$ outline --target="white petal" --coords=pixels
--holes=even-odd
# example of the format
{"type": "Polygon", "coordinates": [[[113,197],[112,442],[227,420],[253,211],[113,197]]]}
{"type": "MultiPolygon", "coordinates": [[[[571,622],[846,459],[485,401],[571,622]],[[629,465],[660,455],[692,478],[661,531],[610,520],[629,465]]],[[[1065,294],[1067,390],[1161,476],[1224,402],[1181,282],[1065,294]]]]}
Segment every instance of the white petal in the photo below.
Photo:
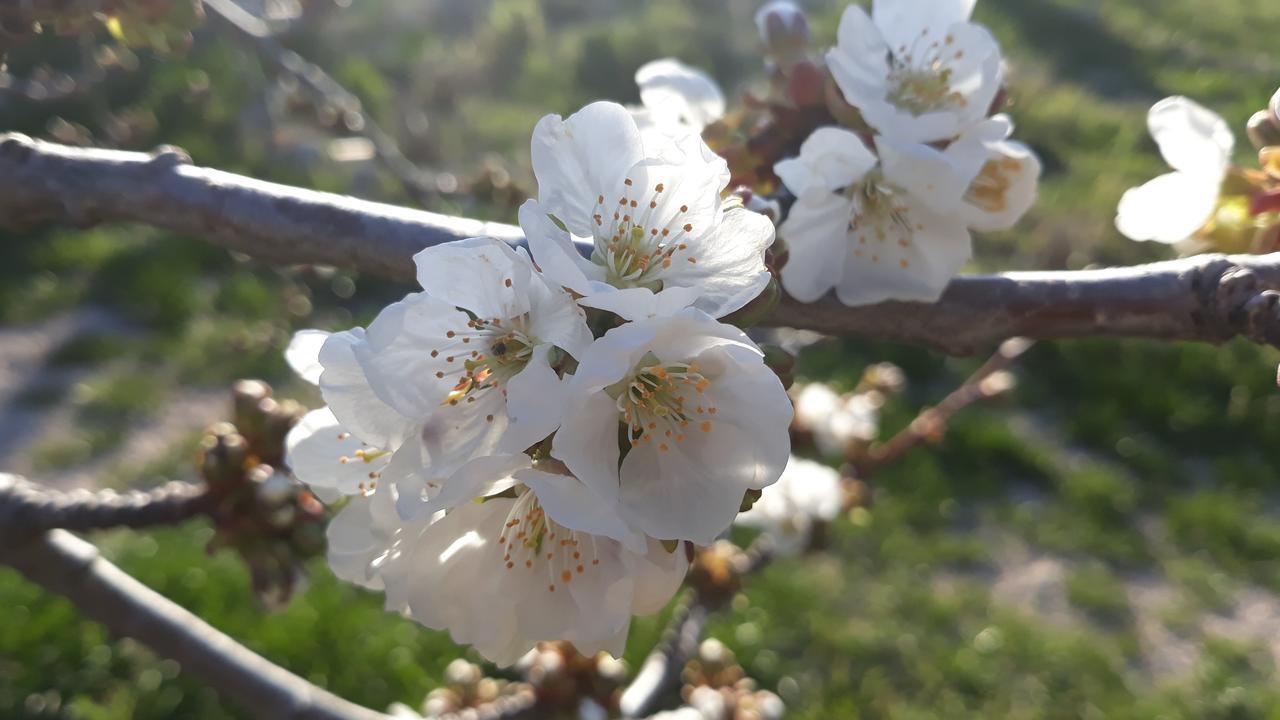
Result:
{"type": "Polygon", "coordinates": [[[789,295],[802,302],[815,302],[839,283],[843,271],[844,257],[848,250],[847,230],[853,210],[850,201],[842,196],[819,190],[802,196],[793,206],[787,218],[779,228],[779,234],[787,243],[789,259],[782,269],[780,278],[782,286],[789,295]]]}
{"type": "Polygon", "coordinates": [[[901,143],[881,137],[876,140],[885,177],[894,185],[906,190],[913,196],[936,211],[945,213],[958,210],[961,200],[978,168],[974,167],[964,167],[954,162],[945,153],[927,145],[916,143],[901,143]]]}
{"type": "Polygon", "coordinates": [[[534,261],[547,279],[581,294],[591,293],[591,281],[603,280],[603,270],[585,258],[579,253],[569,232],[556,226],[549,216],[549,210],[534,200],[527,200],[519,210],[519,221],[528,241],[534,261]]]}
{"type": "Polygon", "coordinates": [[[305,381],[311,384],[318,384],[323,368],[319,360],[320,349],[331,333],[321,330],[309,329],[296,332],[293,336],[285,352],[285,358],[291,369],[305,381]]]}
{"type": "Polygon", "coordinates": [[[698,133],[707,125],[721,118],[725,110],[725,98],[715,81],[705,73],[671,58],[648,62],[637,70],[635,77],[643,104],[658,128],[670,132],[682,130],[698,133]]]}
{"type": "Polygon", "coordinates": [[[616,500],[618,495],[619,439],[619,412],[613,399],[602,391],[581,393],[571,398],[563,422],[553,441],[552,456],[564,463],[572,473],[593,491],[608,501],[616,500]]]}
{"type": "Polygon", "coordinates": [[[510,421],[499,447],[508,452],[522,452],[547,437],[560,426],[567,400],[567,395],[561,379],[549,365],[550,346],[544,345],[535,348],[525,368],[510,379],[506,387],[507,395],[506,410],[510,421]]]}
{"type": "Polygon", "coordinates": [[[374,391],[356,354],[357,349],[368,345],[364,328],[356,328],[349,331],[331,334],[322,347],[319,357],[324,370],[321,375],[319,384],[326,403],[345,428],[361,440],[375,447],[390,449],[397,447],[406,436],[412,433],[416,426],[414,419],[405,416],[383,401],[374,391]]]}
{"type": "Polygon", "coordinates": [[[862,108],[868,99],[883,99],[886,93],[889,70],[890,48],[880,32],[862,7],[851,3],[841,15],[837,33],[837,45],[827,53],[826,60],[834,79],[848,102],[856,107],[862,108]]]}
{"type": "Polygon", "coordinates": [[[1117,209],[1116,226],[1121,233],[1134,240],[1176,243],[1194,235],[1211,217],[1217,204],[1219,189],[1219,178],[1181,172],[1173,172],[1153,179],[1141,186],[1129,190],[1122,196],[1117,209]]]}
{"type": "MultiPolygon", "coordinates": [[[[911,196],[902,200],[913,227],[906,247],[894,240],[878,240],[875,228],[868,228],[856,239],[851,239],[854,249],[846,255],[842,279],[835,291],[842,304],[851,306],[871,304],[887,300],[935,301],[971,256],[972,250],[970,235],[961,218],[953,214],[939,215],[911,196]]],[[[892,228],[882,229],[888,238],[894,237],[892,228]]]]}
{"type": "Polygon", "coordinates": [[[922,32],[929,31],[927,36],[931,40],[941,35],[943,31],[957,23],[968,23],[977,0],[873,0],[872,17],[877,28],[895,50],[902,47],[910,48],[921,41],[922,32]]]}
{"type": "Polygon", "coordinates": [[[698,295],[695,307],[714,317],[722,317],[741,308],[760,294],[768,284],[771,276],[764,263],[766,250],[772,245],[774,238],[774,225],[766,216],[741,208],[726,210],[713,231],[700,237],[688,256],[676,255],[672,267],[662,272],[665,293],[676,287],[696,288],[698,295]]]}
{"type": "Polygon", "coordinates": [[[587,106],[565,120],[556,115],[545,116],[535,127],[531,149],[533,169],[539,185],[539,202],[575,234],[584,237],[591,237],[591,216],[598,194],[619,185],[627,172],[645,157],[640,132],[628,111],[617,103],[597,102],[587,106]]]}
{"type": "Polygon", "coordinates": [[[530,487],[536,494],[541,505],[549,517],[557,523],[571,529],[617,540],[634,552],[643,553],[647,551],[647,540],[643,535],[631,529],[618,511],[618,507],[602,498],[576,478],[568,475],[529,469],[516,471],[515,478],[530,487]]]}
{"type": "Polygon", "coordinates": [[[683,582],[688,570],[688,563],[684,548],[678,546],[674,552],[668,552],[659,541],[649,538],[647,552],[633,557],[630,566],[635,576],[634,580],[635,590],[631,611],[635,615],[649,615],[659,611],[667,604],[683,582]]]}
{"type": "Polygon", "coordinates": [[[612,312],[625,320],[636,320],[670,315],[690,306],[699,299],[702,293],[698,287],[668,287],[656,293],[646,288],[630,288],[616,289],[609,286],[579,300],[580,305],[612,312]]]}
{"type": "Polygon", "coordinates": [[[372,571],[370,566],[375,559],[387,550],[388,544],[386,537],[375,530],[375,524],[371,514],[372,498],[356,496],[330,520],[326,531],[327,541],[327,559],[332,572],[340,579],[371,589],[381,589],[383,585],[380,577],[372,571]]]}
{"type": "Polygon", "coordinates": [[[698,135],[690,135],[669,143],[670,151],[662,157],[648,160],[631,168],[611,193],[605,192],[606,203],[615,202],[614,198],[626,198],[638,203],[630,212],[644,228],[668,229],[675,234],[683,232],[694,238],[710,229],[720,217],[722,206],[721,194],[730,178],[727,162],[712,151],[698,135]],[[692,226],[692,230],[684,231],[684,226],[692,226]]]}
{"type": "Polygon", "coordinates": [[[1229,164],[1235,141],[1228,124],[1218,114],[1187,98],[1175,96],[1161,100],[1149,110],[1148,123],[1150,133],[1157,143],[1164,158],[1173,169],[1200,176],[1205,183],[1219,181],[1229,164]]]}
{"type": "Polygon", "coordinates": [[[345,495],[357,494],[374,479],[369,473],[378,473],[390,459],[390,454],[369,446],[343,428],[328,407],[309,412],[292,428],[286,438],[286,461],[295,476],[302,482],[314,488],[333,489],[345,495]],[[373,458],[366,462],[365,456],[373,458]]]}
{"type": "Polygon", "coordinates": [[[775,171],[793,195],[799,197],[815,186],[830,191],[836,191],[862,179],[877,163],[877,159],[857,134],[842,128],[828,126],[816,129],[802,144],[799,157],[781,161],[775,167],[775,171]]]}
{"type": "Polygon", "coordinates": [[[427,248],[414,255],[418,280],[428,295],[468,311],[482,318],[514,318],[529,311],[529,288],[532,269],[527,259],[519,255],[506,243],[492,238],[482,237],[462,240],[427,248]]]}
{"type": "Polygon", "coordinates": [[[553,344],[574,357],[580,356],[593,339],[590,329],[587,325],[584,312],[569,293],[565,292],[560,286],[550,284],[540,273],[532,278],[528,286],[530,311],[529,316],[529,334],[539,342],[553,344]]]}

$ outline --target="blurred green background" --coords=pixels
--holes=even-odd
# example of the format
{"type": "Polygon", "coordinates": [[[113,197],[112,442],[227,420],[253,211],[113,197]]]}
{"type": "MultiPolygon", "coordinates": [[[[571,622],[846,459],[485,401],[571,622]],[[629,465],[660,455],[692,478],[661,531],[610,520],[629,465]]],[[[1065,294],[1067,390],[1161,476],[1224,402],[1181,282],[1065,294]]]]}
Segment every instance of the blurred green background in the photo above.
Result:
{"type": "MultiPolygon", "coordinates": [[[[875,507],[832,530],[829,553],[773,565],[711,627],[763,686],[778,691],[796,718],[1280,718],[1280,495],[1280,394],[1273,383],[1280,353],[1239,342],[1222,347],[1089,341],[1040,344],[1018,365],[1019,388],[1003,402],[965,411],[939,446],[918,451],[874,478],[875,507]]],[[[0,235],[0,467],[60,486],[142,486],[190,476],[200,428],[227,415],[225,389],[236,377],[263,376],[283,394],[316,404],[310,389],[289,377],[280,353],[293,329],[365,323],[382,304],[411,289],[324,268],[276,269],[239,259],[201,243],[137,226],[0,235]]],[[[478,185],[474,197],[448,196],[430,209],[513,221],[511,197],[529,193],[527,138],[541,114],[571,112],[594,98],[637,101],[631,74],[649,59],[673,55],[712,72],[727,90],[740,91],[761,72],[752,1],[363,0],[295,28],[285,42],[325,68],[355,93],[418,163],[478,185]]],[[[978,239],[976,268],[1069,268],[1169,258],[1169,248],[1128,242],[1111,228],[1122,190],[1164,170],[1143,122],[1148,105],[1167,94],[1186,94],[1221,112],[1237,130],[1240,159],[1248,155],[1242,124],[1280,84],[1280,5],[1256,0],[982,0],[976,16],[999,37],[1009,61],[1017,136],[1040,153],[1046,168],[1039,204],[1015,231],[978,239]]],[[[165,142],[185,147],[199,163],[284,182],[409,204],[397,182],[368,161],[335,160],[333,118],[295,107],[297,100],[230,39],[205,29],[185,58],[133,56],[95,88],[63,100],[36,102],[0,90],[0,128],[51,138],[146,149],[165,142]]],[[[234,556],[203,551],[211,530],[196,524],[178,529],[94,536],[109,557],[150,585],[278,663],[354,701],[382,709],[395,700],[417,705],[460,651],[440,634],[381,612],[381,598],[335,582],[322,562],[312,564],[309,585],[284,610],[266,611],[250,592],[247,572],[234,556]]],[[[239,718],[235,709],[135,643],[111,641],[101,628],[7,570],[0,570],[0,718],[239,718]]],[[[849,339],[818,346],[801,358],[802,377],[850,389],[868,364],[889,359],[906,369],[910,386],[885,409],[885,432],[894,432],[964,378],[980,361],[849,339]]],[[[10,57],[15,75],[45,63],[72,69],[82,60],[76,41],[43,38],[10,57]]],[[[843,2],[807,1],[819,44],[830,43],[843,2]]],[[[661,617],[637,620],[626,657],[635,668],[662,628],[661,617]]]]}

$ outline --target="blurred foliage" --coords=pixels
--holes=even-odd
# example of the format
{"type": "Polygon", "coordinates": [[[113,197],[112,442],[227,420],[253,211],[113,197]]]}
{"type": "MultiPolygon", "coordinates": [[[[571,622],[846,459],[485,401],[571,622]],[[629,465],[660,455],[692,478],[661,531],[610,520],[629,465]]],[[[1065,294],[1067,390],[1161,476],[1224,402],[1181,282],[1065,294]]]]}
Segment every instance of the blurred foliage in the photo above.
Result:
{"type": "MultiPolygon", "coordinates": [[[[772,566],[713,623],[712,633],[732,648],[749,673],[780,693],[797,718],[1163,718],[1263,720],[1280,707],[1276,668],[1265,635],[1223,640],[1203,623],[1206,612],[1233,616],[1243,589],[1280,592],[1280,524],[1273,481],[1280,471],[1280,396],[1273,382],[1278,353],[1240,342],[1219,347],[1100,341],[1042,343],[1019,365],[1019,389],[1001,404],[965,411],[938,446],[915,452],[874,478],[875,504],[831,529],[828,554],[772,566]],[[1031,558],[1061,562],[1062,607],[1047,619],[1009,600],[1000,583],[1031,558]],[[1167,652],[1143,628],[1150,622],[1193,651],[1192,666],[1180,675],[1151,677],[1146,652],[1167,652]],[[1155,612],[1130,598],[1143,581],[1162,583],[1174,602],[1155,612]]],[[[301,23],[284,40],[348,86],[417,163],[464,178],[489,163],[531,189],[526,148],[532,125],[545,112],[569,113],[592,99],[638,100],[630,75],[645,61],[670,54],[711,71],[732,94],[748,86],[761,68],[750,3],[721,0],[486,0],[478,2],[366,0],[301,23]]],[[[1221,112],[1238,132],[1275,89],[1280,6],[1254,0],[1100,2],[1096,0],[982,0],[977,14],[999,37],[1012,66],[1012,115],[1047,167],[1039,204],[1017,230],[977,239],[978,268],[1055,268],[1159,260],[1168,248],[1125,241],[1111,229],[1115,204],[1123,190],[1164,170],[1143,121],[1148,104],[1169,93],[1190,95],[1221,112]]],[[[105,308],[125,326],[62,344],[48,363],[84,374],[66,393],[32,391],[23,402],[70,407],[84,437],[57,438],[37,452],[51,469],[109,456],[131,424],[191,388],[217,388],[249,374],[270,379],[282,395],[315,402],[311,389],[289,379],[280,353],[293,329],[366,323],[378,307],[409,290],[327,268],[269,268],[150,228],[110,228],[0,236],[0,323],[27,324],[87,306],[105,308]]],[[[204,30],[182,58],[137,51],[130,72],[113,72],[88,90],[44,103],[0,97],[0,127],[42,136],[144,149],[163,142],[183,146],[202,164],[290,183],[406,203],[397,183],[370,162],[337,162],[327,151],[333,125],[291,106],[292,96],[236,46],[204,30]]],[[[272,659],[355,702],[419,704],[460,651],[446,637],[382,612],[380,597],[336,582],[321,563],[311,564],[311,584],[283,611],[268,613],[253,600],[247,571],[226,553],[206,556],[207,527],[97,537],[107,554],[148,584],[272,659]]],[[[0,718],[239,718],[231,706],[135,644],[112,640],[63,602],[0,570],[0,718]]],[[[894,432],[974,370],[977,358],[946,359],[922,350],[849,340],[821,344],[800,357],[799,376],[851,389],[869,363],[891,360],[905,369],[911,386],[885,408],[885,428],[894,432]]],[[[71,71],[81,56],[75,42],[45,34],[10,52],[10,72],[71,71]]],[[[112,465],[103,482],[123,485],[191,474],[192,439],[152,463],[112,465]]],[[[634,669],[657,638],[662,617],[636,621],[626,657],[634,669]]],[[[462,200],[435,209],[513,221],[510,202],[462,200]]],[[[843,2],[808,1],[818,42],[830,43],[843,2]]]]}

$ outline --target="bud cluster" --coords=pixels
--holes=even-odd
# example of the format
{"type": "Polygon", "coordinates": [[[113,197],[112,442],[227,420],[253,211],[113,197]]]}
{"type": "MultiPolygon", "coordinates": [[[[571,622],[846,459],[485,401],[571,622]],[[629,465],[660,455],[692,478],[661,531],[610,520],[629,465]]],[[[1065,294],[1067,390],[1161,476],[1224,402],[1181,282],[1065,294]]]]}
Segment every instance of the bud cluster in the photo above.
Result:
{"type": "Polygon", "coordinates": [[[699,645],[697,656],[688,662],[682,673],[683,684],[682,697],[688,705],[698,711],[705,720],[778,720],[784,716],[785,708],[780,698],[768,691],[758,689],[756,682],[748,677],[731,650],[715,639],[706,639],[699,645]]]}
{"type": "Polygon", "coordinates": [[[200,468],[214,501],[210,514],[216,532],[209,546],[210,551],[226,548],[236,551],[249,566],[255,591],[266,601],[274,603],[288,601],[301,575],[304,562],[324,552],[324,508],[313,495],[283,472],[284,438],[303,413],[301,406],[290,400],[276,401],[268,384],[254,380],[241,380],[233,388],[233,422],[221,422],[210,427],[201,441],[200,468]]]}

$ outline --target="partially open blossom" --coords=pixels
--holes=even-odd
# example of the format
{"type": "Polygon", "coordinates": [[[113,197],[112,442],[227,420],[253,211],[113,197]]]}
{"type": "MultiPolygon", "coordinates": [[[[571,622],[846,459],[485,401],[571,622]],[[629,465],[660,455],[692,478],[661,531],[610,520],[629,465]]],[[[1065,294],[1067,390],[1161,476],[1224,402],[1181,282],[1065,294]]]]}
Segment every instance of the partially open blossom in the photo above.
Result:
{"type": "Polygon", "coordinates": [[[551,434],[559,423],[560,379],[552,367],[562,353],[579,354],[592,339],[581,310],[559,286],[546,283],[525,257],[497,240],[476,238],[430,248],[416,255],[420,280],[429,291],[413,294],[383,310],[368,327],[329,335],[319,352],[319,387],[336,420],[362,443],[396,454],[395,480],[417,474],[443,474],[471,458],[500,450],[518,453],[551,434]]]}
{"type": "Polygon", "coordinates": [[[631,322],[611,330],[589,347],[568,385],[569,398],[564,423],[554,439],[552,454],[607,503],[617,503],[628,522],[649,537],[689,540],[706,545],[730,525],[746,492],[773,484],[785,465],[791,448],[786,430],[793,416],[790,403],[778,378],[764,365],[762,352],[738,329],[719,323],[695,308],[671,316],[631,322]]]}
{"type": "Polygon", "coordinates": [[[762,292],[770,278],[763,257],[774,237],[770,220],[720,198],[729,178],[727,167],[695,134],[676,140],[642,134],[631,115],[619,104],[594,103],[566,119],[554,115],[543,118],[533,132],[532,159],[539,186],[539,201],[529,201],[520,210],[520,220],[536,261],[546,277],[583,296],[580,304],[613,312],[627,320],[666,314],[691,305],[717,318],[740,308],[762,292]],[[594,247],[590,260],[582,257],[574,244],[575,238],[594,247]]]}
{"type": "Polygon", "coordinates": [[[1127,191],[1121,199],[1117,210],[1116,225],[1120,232],[1133,240],[1177,243],[1193,236],[1211,219],[1216,208],[1222,183],[1228,169],[1235,141],[1229,127],[1221,117],[1196,102],[1183,97],[1169,97],[1155,104],[1148,113],[1148,127],[1162,155],[1173,171],[1127,191]]]}
{"type": "Polygon", "coordinates": [[[723,117],[725,110],[725,98],[717,83],[707,74],[670,57],[646,63],[637,70],[635,77],[643,107],[632,112],[642,132],[651,130],[675,138],[691,134],[698,136],[707,125],[723,117]]]}
{"type": "Polygon", "coordinates": [[[811,33],[807,17],[800,7],[789,0],[772,0],[758,9],[754,19],[761,38],[770,57],[779,62],[789,62],[802,58],[807,49],[811,33]]]}
{"type": "Polygon", "coordinates": [[[954,143],[946,150],[876,136],[874,153],[857,134],[838,127],[819,128],[802,144],[799,156],[777,163],[776,172],[797,200],[778,232],[788,243],[789,259],[780,276],[786,293],[803,302],[813,302],[834,288],[839,301],[847,305],[869,304],[885,300],[935,301],[971,255],[971,239],[966,223],[966,197],[982,165],[972,159],[976,150],[971,143],[954,143]]]}
{"type": "Polygon", "coordinates": [[[828,65],[847,102],[859,110],[864,120],[878,133],[901,142],[929,142],[950,140],[986,117],[1002,84],[1001,59],[998,44],[984,27],[968,22],[976,0],[874,0],[870,17],[859,5],[849,5],[840,20],[836,47],[827,53],[828,65]]]}
{"type": "Polygon", "coordinates": [[[972,161],[980,167],[964,194],[960,213],[971,230],[982,231],[1006,230],[1014,226],[1030,208],[1036,199],[1042,166],[1038,157],[1026,144],[1008,139],[1014,127],[1006,115],[998,115],[974,126],[962,134],[948,154],[955,159],[970,146],[972,161]]]}
{"type": "Polygon", "coordinates": [[[741,514],[735,522],[743,526],[761,529],[772,537],[777,552],[788,554],[804,550],[815,522],[830,522],[839,514],[842,500],[839,473],[828,466],[792,456],[778,482],[766,489],[750,510],[741,514]]]}

